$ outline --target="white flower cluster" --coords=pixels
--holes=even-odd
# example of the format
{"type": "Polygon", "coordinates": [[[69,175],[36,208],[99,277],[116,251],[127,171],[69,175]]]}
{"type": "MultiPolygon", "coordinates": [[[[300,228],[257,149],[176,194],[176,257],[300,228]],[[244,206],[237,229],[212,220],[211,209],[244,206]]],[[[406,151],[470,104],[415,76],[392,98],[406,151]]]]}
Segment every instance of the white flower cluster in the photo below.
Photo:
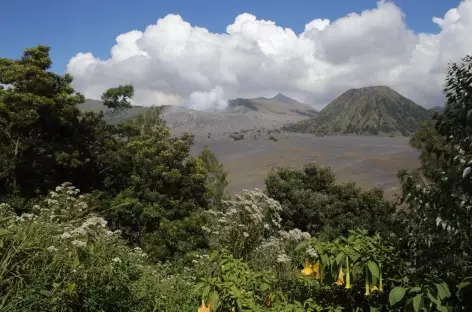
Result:
{"type": "Polygon", "coordinates": [[[281,227],[281,218],[279,213],[282,209],[281,205],[276,201],[270,198],[261,191],[257,189],[249,191],[245,190],[233,201],[223,201],[223,211],[208,210],[208,215],[211,220],[207,225],[202,227],[213,247],[220,248],[228,248],[234,252],[238,253],[237,248],[247,251],[253,249],[264,240],[278,232],[281,227]]]}

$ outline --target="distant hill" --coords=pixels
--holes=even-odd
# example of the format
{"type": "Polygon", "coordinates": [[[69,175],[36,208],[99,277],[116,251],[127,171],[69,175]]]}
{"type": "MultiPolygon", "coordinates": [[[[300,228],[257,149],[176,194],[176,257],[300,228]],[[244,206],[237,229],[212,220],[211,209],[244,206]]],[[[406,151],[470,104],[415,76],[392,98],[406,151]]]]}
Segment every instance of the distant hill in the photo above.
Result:
{"type": "Polygon", "coordinates": [[[443,113],[444,111],[444,107],[442,106],[436,106],[431,108],[428,110],[432,112],[443,113]]]}
{"type": "Polygon", "coordinates": [[[111,114],[111,110],[109,110],[100,100],[87,99],[86,101],[78,106],[80,110],[84,111],[88,111],[98,113],[101,111],[104,113],[104,119],[108,122],[115,124],[125,121],[140,114],[145,112],[147,110],[151,107],[135,106],[131,108],[119,113],[114,114],[116,115],[111,114]]]}
{"type": "Polygon", "coordinates": [[[357,89],[351,89],[342,94],[321,110],[318,116],[284,127],[285,130],[294,132],[309,133],[320,135],[343,134],[376,135],[408,135],[416,131],[422,121],[431,118],[432,113],[426,109],[403,96],[389,87],[383,86],[374,86],[357,89]]]}
{"type": "MultiPolygon", "coordinates": [[[[278,94],[272,98],[240,99],[228,100],[228,106],[225,110],[209,112],[195,110],[179,106],[166,106],[162,107],[161,117],[165,120],[170,129],[175,133],[190,132],[197,135],[220,134],[228,134],[244,130],[269,129],[279,128],[286,124],[293,123],[312,117],[317,116],[318,111],[307,105],[294,100],[282,94],[278,94]]],[[[135,106],[119,114],[113,116],[109,110],[103,105],[101,101],[93,100],[88,100],[78,107],[84,111],[104,112],[105,119],[111,123],[118,123],[145,112],[150,107],[135,106]]]]}

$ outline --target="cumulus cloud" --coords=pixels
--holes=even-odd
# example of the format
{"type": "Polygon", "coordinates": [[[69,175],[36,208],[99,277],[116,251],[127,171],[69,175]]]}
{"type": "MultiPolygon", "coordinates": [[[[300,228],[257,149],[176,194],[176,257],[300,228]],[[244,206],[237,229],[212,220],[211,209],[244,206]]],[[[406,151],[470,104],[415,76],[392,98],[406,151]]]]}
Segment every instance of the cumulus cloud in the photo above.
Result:
{"type": "Polygon", "coordinates": [[[66,70],[74,76],[74,87],[89,98],[99,98],[101,93],[109,87],[130,83],[135,86],[134,104],[149,106],[154,105],[185,105],[201,110],[224,108],[229,98],[271,96],[279,92],[296,95],[296,99],[320,108],[347,89],[373,85],[388,85],[420,104],[429,108],[444,102],[442,91],[448,63],[458,61],[467,54],[472,54],[472,42],[469,38],[472,28],[472,0],[463,0],[456,8],[452,8],[442,17],[432,17],[432,22],[439,28],[437,33],[416,33],[406,25],[404,12],[391,1],[380,0],[376,7],[359,13],[352,13],[333,21],[317,18],[307,23],[302,34],[297,34],[291,29],[278,26],[274,21],[258,20],[256,16],[246,13],[237,16],[232,24],[227,26],[226,33],[212,33],[207,29],[189,24],[178,15],[170,14],[162,18],[142,31],[134,30],[118,36],[109,59],[101,60],[89,52],[79,53],[70,59],[66,70]]]}

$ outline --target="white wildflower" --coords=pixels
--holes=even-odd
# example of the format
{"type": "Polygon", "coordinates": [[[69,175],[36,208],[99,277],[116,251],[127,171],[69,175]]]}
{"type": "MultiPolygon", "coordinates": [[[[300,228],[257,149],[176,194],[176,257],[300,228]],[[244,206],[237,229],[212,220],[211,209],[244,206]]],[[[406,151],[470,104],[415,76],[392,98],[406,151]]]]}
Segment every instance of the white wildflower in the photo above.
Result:
{"type": "Polygon", "coordinates": [[[246,238],[250,236],[249,235],[247,232],[243,232],[243,236],[246,238]]]}
{"type": "Polygon", "coordinates": [[[61,237],[59,238],[64,239],[71,238],[72,236],[69,232],[65,232],[59,236],[61,237]]]}
{"type": "Polygon", "coordinates": [[[112,259],[112,262],[117,263],[121,263],[122,262],[120,258],[118,257],[116,257],[112,259]]]}
{"type": "Polygon", "coordinates": [[[87,244],[85,244],[87,243],[79,240],[73,240],[72,242],[72,246],[73,245],[77,247],[82,248],[86,247],[87,244]]]}
{"type": "Polygon", "coordinates": [[[54,246],[49,246],[46,250],[50,252],[55,252],[59,250],[54,246]]]}
{"type": "Polygon", "coordinates": [[[285,263],[290,262],[290,260],[289,256],[284,253],[277,255],[277,259],[276,261],[280,263],[285,263]]]}
{"type": "Polygon", "coordinates": [[[318,258],[318,254],[316,250],[311,246],[307,248],[306,253],[313,258],[318,258]]]}

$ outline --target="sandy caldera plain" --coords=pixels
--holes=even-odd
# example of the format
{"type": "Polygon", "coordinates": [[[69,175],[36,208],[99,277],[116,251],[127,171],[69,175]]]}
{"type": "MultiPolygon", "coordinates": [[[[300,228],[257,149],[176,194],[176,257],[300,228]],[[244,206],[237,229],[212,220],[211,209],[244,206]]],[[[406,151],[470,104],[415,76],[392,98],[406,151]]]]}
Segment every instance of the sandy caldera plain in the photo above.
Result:
{"type": "Polygon", "coordinates": [[[398,193],[400,184],[396,176],[399,169],[406,168],[414,168],[419,166],[419,152],[410,146],[407,137],[351,136],[337,136],[319,137],[311,135],[288,133],[271,134],[279,141],[270,140],[268,134],[261,135],[256,139],[252,136],[246,136],[244,140],[234,141],[226,136],[214,137],[210,139],[204,137],[196,138],[192,151],[194,155],[200,152],[206,144],[213,151],[228,172],[229,190],[232,194],[236,194],[245,189],[259,188],[264,190],[264,180],[271,168],[281,166],[289,166],[300,168],[305,164],[313,162],[331,167],[334,171],[338,182],[354,181],[364,188],[379,186],[384,189],[386,197],[391,197],[398,193]]]}

